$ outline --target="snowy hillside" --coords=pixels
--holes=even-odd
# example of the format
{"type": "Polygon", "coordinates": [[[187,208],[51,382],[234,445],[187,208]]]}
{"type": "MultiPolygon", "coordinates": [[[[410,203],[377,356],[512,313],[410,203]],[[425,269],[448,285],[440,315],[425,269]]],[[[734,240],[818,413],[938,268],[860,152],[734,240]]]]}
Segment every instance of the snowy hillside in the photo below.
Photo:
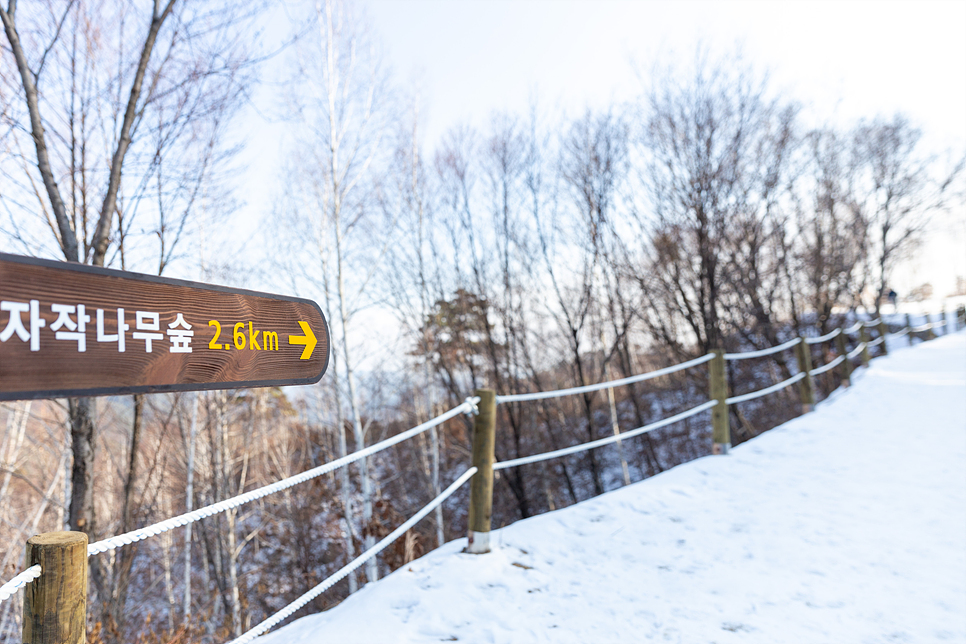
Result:
{"type": "Polygon", "coordinates": [[[655,477],[569,508],[513,524],[492,534],[495,551],[487,555],[460,554],[466,539],[457,540],[364,589],[333,610],[304,618],[257,641],[263,644],[311,644],[327,642],[643,642],[966,642],[966,333],[958,333],[874,361],[850,390],[838,392],[815,411],[734,449],[729,456],[706,457],[655,477]]]}

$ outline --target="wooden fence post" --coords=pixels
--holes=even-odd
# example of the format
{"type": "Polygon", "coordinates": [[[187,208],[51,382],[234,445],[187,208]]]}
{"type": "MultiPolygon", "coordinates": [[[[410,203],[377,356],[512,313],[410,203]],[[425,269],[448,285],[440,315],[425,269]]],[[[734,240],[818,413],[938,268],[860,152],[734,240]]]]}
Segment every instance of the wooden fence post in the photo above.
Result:
{"type": "Polygon", "coordinates": [[[718,404],[712,407],[713,454],[727,454],[731,448],[730,437],[730,423],[727,403],[728,391],[724,353],[724,349],[716,349],[712,352],[716,355],[710,362],[710,395],[712,399],[717,400],[718,404]]]}
{"type": "Polygon", "coordinates": [[[867,367],[870,360],[870,353],[868,347],[869,335],[865,326],[864,323],[860,327],[860,342],[865,343],[860,355],[863,365],[867,367]]]}
{"type": "Polygon", "coordinates": [[[945,302],[941,309],[941,317],[943,324],[943,334],[947,336],[950,332],[949,323],[947,313],[945,309],[945,302]]]}
{"type": "Polygon", "coordinates": [[[850,387],[851,365],[849,360],[847,357],[847,352],[846,335],[843,331],[836,336],[835,340],[838,354],[843,357],[842,366],[842,385],[846,387],[850,387]]]}
{"type": "Polygon", "coordinates": [[[465,552],[476,554],[490,553],[490,545],[489,541],[491,525],[493,490],[493,472],[496,416],[495,391],[487,389],[477,389],[475,395],[480,398],[478,405],[478,414],[475,418],[472,440],[473,451],[472,456],[472,463],[478,470],[471,479],[468,525],[468,544],[465,552]]]}
{"type": "Polygon", "coordinates": [[[966,305],[961,305],[957,311],[957,322],[956,329],[957,331],[964,326],[966,326],[966,305]]]}
{"type": "Polygon", "coordinates": [[[913,343],[913,339],[917,337],[913,330],[912,318],[911,314],[907,313],[906,316],[906,324],[909,331],[909,345],[911,346],[913,343]]]}
{"type": "Polygon", "coordinates": [[[800,341],[795,347],[796,355],[799,371],[805,374],[805,377],[799,381],[799,386],[801,397],[803,413],[808,413],[814,410],[815,402],[814,389],[814,385],[811,373],[812,368],[811,353],[809,346],[802,337],[800,341]]]}
{"type": "Polygon", "coordinates": [[[878,331],[882,340],[880,344],[881,350],[883,355],[888,355],[888,350],[886,344],[886,337],[888,333],[888,330],[885,322],[880,318],[880,321],[878,325],[878,331]]]}
{"type": "MultiPolygon", "coordinates": [[[[926,330],[925,335],[925,340],[931,340],[937,337],[932,326],[926,330]]],[[[933,323],[930,319],[930,315],[928,313],[924,315],[926,325],[930,325],[933,323]]]]}
{"type": "Polygon", "coordinates": [[[29,538],[26,545],[26,567],[41,564],[42,576],[24,587],[22,640],[24,644],[86,644],[86,608],[88,577],[88,535],[80,532],[50,532],[29,538]]]}

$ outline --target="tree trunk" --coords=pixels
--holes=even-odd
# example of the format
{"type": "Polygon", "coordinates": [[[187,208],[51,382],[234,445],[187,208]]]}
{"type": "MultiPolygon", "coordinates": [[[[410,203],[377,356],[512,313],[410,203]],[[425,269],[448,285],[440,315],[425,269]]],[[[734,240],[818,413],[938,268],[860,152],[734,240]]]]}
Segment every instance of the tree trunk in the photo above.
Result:
{"type": "MultiPolygon", "coordinates": [[[[362,427],[359,402],[353,370],[347,334],[348,308],[346,300],[342,243],[342,233],[339,222],[340,218],[334,218],[335,230],[338,294],[342,331],[343,353],[345,361],[346,376],[349,392],[349,399],[355,445],[357,450],[365,448],[365,439],[362,427]]],[[[373,506],[368,457],[359,460],[363,506],[363,525],[364,545],[367,550],[375,544],[375,538],[372,532],[372,516],[373,506]]],[[[372,557],[366,564],[367,581],[372,582],[378,580],[378,567],[376,557],[372,557]]]]}
{"type": "MultiPolygon", "coordinates": [[[[96,540],[93,495],[94,459],[94,437],[93,398],[70,398],[68,402],[68,410],[71,428],[73,463],[71,477],[71,498],[69,514],[69,524],[72,530],[80,531],[87,534],[91,542],[96,540]]],[[[93,559],[90,566],[90,579],[99,598],[104,600],[103,575],[98,558],[93,559]]]]}
{"type": "MultiPolygon", "coordinates": [[[[131,439],[129,449],[128,470],[123,492],[120,534],[134,529],[134,506],[133,497],[137,474],[137,467],[143,417],[144,395],[134,395],[133,400],[133,413],[131,439]]],[[[132,544],[120,550],[117,557],[111,601],[108,609],[109,614],[119,633],[123,633],[125,620],[124,609],[126,603],[131,571],[137,550],[137,544],[132,544]]]]}
{"type": "MultiPolygon", "coordinates": [[[[345,543],[347,562],[355,558],[355,550],[350,473],[348,467],[341,467],[340,472],[341,491],[345,532],[345,543]]],[[[335,351],[331,358],[333,369],[333,387],[336,411],[336,429],[340,458],[348,455],[346,435],[345,420],[338,384],[339,378],[337,361],[335,351]]],[[[355,570],[348,575],[350,595],[358,590],[358,581],[355,570]]]]}
{"type": "MultiPolygon", "coordinates": [[[[194,393],[189,433],[187,444],[185,506],[185,513],[193,511],[193,488],[195,464],[195,451],[197,428],[198,398],[200,394],[194,393]]],[[[191,557],[192,523],[188,523],[185,527],[184,546],[184,575],[183,624],[189,627],[191,616],[191,557]]]]}
{"type": "MultiPolygon", "coordinates": [[[[225,512],[226,527],[226,544],[230,597],[231,630],[235,638],[242,635],[240,596],[237,571],[236,530],[237,509],[232,509],[225,512]]],[[[232,478],[231,455],[229,443],[227,415],[227,397],[223,391],[218,410],[218,427],[219,431],[223,485],[224,495],[228,496],[233,493],[231,482],[232,478]]],[[[240,482],[238,492],[243,488],[244,483],[240,482]]]]}

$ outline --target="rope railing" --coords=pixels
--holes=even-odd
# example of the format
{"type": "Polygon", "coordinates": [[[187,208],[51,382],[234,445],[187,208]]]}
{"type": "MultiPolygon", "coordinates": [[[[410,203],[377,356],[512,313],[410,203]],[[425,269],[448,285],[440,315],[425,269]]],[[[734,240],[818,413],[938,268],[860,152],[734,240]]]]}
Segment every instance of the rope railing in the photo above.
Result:
{"type": "Polygon", "coordinates": [[[437,417],[402,433],[346,456],[301,473],[262,487],[149,526],[96,542],[88,546],[88,556],[94,555],[139,541],[234,508],[318,477],[362,459],[415,436],[461,413],[472,412],[479,398],[468,398],[464,403],[437,417]]]}
{"type": "MultiPolygon", "coordinates": [[[[484,390],[445,413],[397,435],[338,459],[276,482],[151,525],[95,542],[87,547],[88,557],[119,548],[240,506],[342,468],[411,438],[462,413],[475,414],[474,437],[482,424],[489,424],[491,446],[496,404],[528,401],[559,397],[609,389],[659,377],[711,362],[711,400],[669,417],[622,433],[615,426],[614,435],[564,448],[495,463],[491,454],[480,463],[474,446],[474,464],[438,496],[390,534],[332,575],[277,613],[230,643],[246,644],[285,620],[312,600],[381,552],[447,499],[466,482],[473,479],[472,504],[479,493],[476,485],[488,485],[492,491],[492,472],[570,455],[615,443],[659,429],[709,410],[720,403],[731,405],[753,400],[784,389],[810,376],[820,375],[886,341],[886,334],[895,337],[923,332],[947,324],[945,319],[930,324],[926,315],[926,324],[880,335],[876,340],[863,339],[852,351],[845,353],[845,335],[857,333],[865,327],[881,327],[882,319],[855,322],[852,326],[812,338],[798,337],[773,347],[748,352],[724,353],[718,351],[669,367],[616,380],[557,390],[518,394],[500,395],[484,390]],[[837,338],[841,355],[823,366],[811,369],[810,352],[803,346],[798,349],[799,373],[773,385],[749,393],[728,397],[725,360],[743,360],[776,354],[801,344],[816,345],[837,338]],[[489,477],[489,485],[473,476],[489,477]]],[[[20,589],[44,575],[40,565],[33,565],[0,586],[0,602],[5,601],[20,589]]],[[[716,411],[712,418],[715,453],[726,453],[730,445],[726,410],[720,419],[716,411]]],[[[489,552],[488,540],[482,549],[473,550],[473,535],[488,534],[490,509],[481,512],[475,505],[477,516],[486,516],[484,528],[471,527],[469,552],[489,552]]],[[[813,386],[810,377],[803,386],[803,405],[806,412],[814,408],[813,386]]],[[[849,369],[845,369],[843,380],[848,385],[849,369]]],[[[869,362],[867,353],[862,362],[869,362]]]]}
{"type": "Polygon", "coordinates": [[[824,373],[832,369],[840,364],[845,360],[845,356],[840,355],[826,365],[812,369],[809,373],[814,376],[824,373]]]}
{"type": "Polygon", "coordinates": [[[795,346],[801,342],[801,338],[795,338],[782,344],[769,348],[753,351],[737,353],[726,353],[723,357],[727,360],[740,360],[761,357],[771,355],[786,350],[795,346]]]}
{"type": "Polygon", "coordinates": [[[861,342],[850,352],[846,354],[846,359],[853,359],[861,354],[864,349],[868,346],[866,342],[861,342]]]}
{"type": "Polygon", "coordinates": [[[505,461],[493,463],[493,470],[500,470],[560,457],[592,449],[646,433],[680,421],[702,412],[718,404],[718,400],[711,400],[686,411],[659,421],[619,434],[565,448],[505,461]]]}
{"type": "Polygon", "coordinates": [[[806,374],[802,372],[774,385],[755,391],[740,395],[727,398],[726,401],[727,405],[735,404],[755,399],[783,389],[803,379],[806,374]]]}
{"type": "Polygon", "coordinates": [[[601,390],[626,385],[651,379],[666,375],[706,363],[714,358],[714,354],[710,353],[698,358],[662,369],[616,380],[564,389],[520,394],[500,395],[496,396],[496,404],[528,401],[572,395],[601,390]]]}
{"type": "Polygon", "coordinates": [[[838,327],[831,332],[821,336],[816,337],[804,338],[805,343],[810,345],[819,344],[833,339],[839,335],[842,331],[838,327]]]}
{"type": "Polygon", "coordinates": [[[40,564],[36,564],[26,569],[1,586],[0,587],[0,602],[5,601],[18,590],[41,576],[42,573],[40,564]]]}
{"type": "MultiPolygon", "coordinates": [[[[479,472],[476,467],[470,468],[445,491],[387,537],[280,611],[229,644],[248,644],[260,635],[277,625],[380,552],[403,534],[475,475],[490,477],[488,486],[492,489],[492,472],[566,456],[608,445],[668,426],[711,409],[723,401],[727,406],[759,398],[786,388],[810,375],[817,375],[827,372],[870,347],[885,342],[883,335],[875,341],[862,341],[852,352],[837,357],[825,365],[798,373],[783,381],[756,391],[726,398],[719,392],[720,398],[712,399],[683,412],[632,430],[577,445],[542,453],[494,463],[491,450],[488,458],[483,460],[479,472]]],[[[495,422],[495,405],[501,403],[518,402],[586,393],[647,380],[719,359],[711,365],[711,377],[724,381],[724,359],[742,359],[771,355],[798,345],[803,338],[796,338],[777,346],[758,351],[732,354],[713,353],[672,367],[608,382],[559,390],[498,396],[488,392],[486,408],[478,398],[481,410],[474,427],[474,436],[480,431],[488,431],[491,446],[495,422]],[[489,430],[483,430],[479,423],[489,424],[489,430]]],[[[482,529],[488,535],[491,505],[474,506],[469,513],[472,518],[474,507],[478,516],[487,516],[484,527],[470,526],[468,552],[488,552],[489,546],[482,550],[473,550],[474,534],[478,538],[482,529]]],[[[816,344],[836,338],[843,331],[835,330],[826,335],[804,341],[808,344],[816,344]]],[[[859,322],[844,333],[853,333],[862,329],[863,324],[859,322]]],[[[877,319],[868,324],[872,326],[879,324],[877,319]]],[[[479,455],[474,451],[474,464],[479,455]]],[[[475,487],[471,497],[478,493],[475,487]]],[[[479,480],[473,479],[474,487],[479,480]]]]}
{"type": "Polygon", "coordinates": [[[404,534],[439,505],[453,494],[477,472],[477,467],[470,467],[445,490],[422,509],[369,549],[281,610],[237,638],[229,644],[248,644],[289,617],[313,599],[333,586],[367,561],[378,554],[404,534]]]}
{"type": "MultiPolygon", "coordinates": [[[[346,456],[276,482],[163,521],[89,544],[87,548],[88,557],[119,548],[229,510],[308,481],[356,462],[424,432],[462,413],[475,413],[479,397],[470,397],[458,406],[439,416],[397,435],[346,456]]],[[[0,588],[0,602],[4,601],[19,589],[40,576],[40,565],[35,565],[19,574],[0,588]]]]}

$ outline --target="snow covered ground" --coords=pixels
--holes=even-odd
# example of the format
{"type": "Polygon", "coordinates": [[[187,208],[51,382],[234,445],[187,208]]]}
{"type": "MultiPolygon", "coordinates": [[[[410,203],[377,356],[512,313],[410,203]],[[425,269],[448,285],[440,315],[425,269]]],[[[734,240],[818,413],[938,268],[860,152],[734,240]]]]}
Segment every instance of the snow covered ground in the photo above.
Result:
{"type": "Polygon", "coordinates": [[[571,642],[794,643],[966,642],[966,333],[958,333],[877,359],[850,390],[838,392],[811,414],[798,418],[734,449],[729,456],[712,456],[679,466],[658,476],[571,507],[510,525],[492,535],[495,551],[487,555],[462,555],[465,539],[456,540],[371,585],[328,612],[309,616],[258,640],[260,644],[308,644],[336,642],[571,642]]]}

